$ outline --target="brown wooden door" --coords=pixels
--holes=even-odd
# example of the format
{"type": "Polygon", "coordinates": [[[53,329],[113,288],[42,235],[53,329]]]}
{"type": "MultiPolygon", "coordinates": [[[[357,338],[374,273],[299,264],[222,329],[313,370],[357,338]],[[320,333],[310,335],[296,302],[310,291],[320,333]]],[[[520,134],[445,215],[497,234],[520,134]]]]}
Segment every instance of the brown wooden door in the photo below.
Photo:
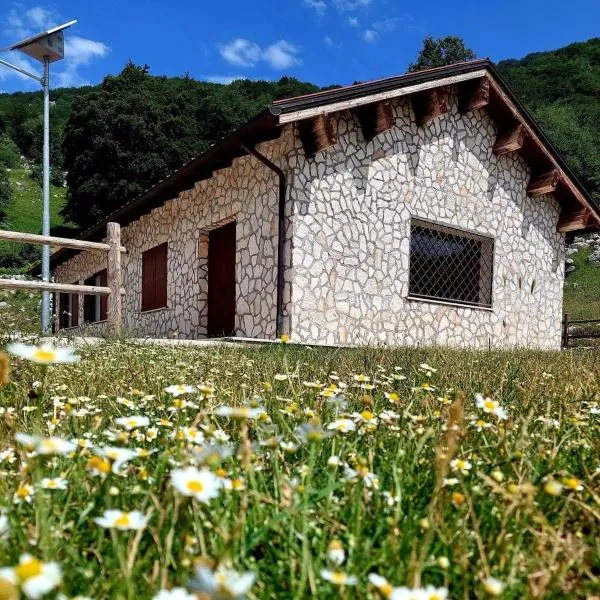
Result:
{"type": "Polygon", "coordinates": [[[235,329],[235,306],[236,302],[235,283],[236,222],[224,226],[209,233],[208,270],[208,322],[207,333],[209,337],[221,337],[234,335],[235,329]]]}

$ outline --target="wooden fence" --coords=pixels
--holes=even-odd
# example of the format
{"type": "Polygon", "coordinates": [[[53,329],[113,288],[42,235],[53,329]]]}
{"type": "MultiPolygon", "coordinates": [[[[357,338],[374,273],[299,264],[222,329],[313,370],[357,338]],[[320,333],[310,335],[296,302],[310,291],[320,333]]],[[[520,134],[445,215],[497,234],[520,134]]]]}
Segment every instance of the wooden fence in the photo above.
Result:
{"type": "Polygon", "coordinates": [[[562,347],[567,348],[571,347],[571,341],[581,339],[600,339],[600,319],[576,320],[570,320],[568,314],[565,314],[563,318],[562,331],[562,347]]]}
{"type": "Polygon", "coordinates": [[[107,230],[106,243],[101,243],[65,238],[0,230],[0,240],[5,240],[23,243],[27,243],[74,249],[84,251],[99,251],[107,253],[107,286],[99,286],[57,283],[32,280],[0,279],[0,289],[15,289],[103,296],[108,296],[107,311],[107,323],[110,330],[116,333],[120,331],[122,323],[122,282],[121,253],[125,252],[125,248],[121,244],[120,224],[111,222],[107,224],[107,230]]]}

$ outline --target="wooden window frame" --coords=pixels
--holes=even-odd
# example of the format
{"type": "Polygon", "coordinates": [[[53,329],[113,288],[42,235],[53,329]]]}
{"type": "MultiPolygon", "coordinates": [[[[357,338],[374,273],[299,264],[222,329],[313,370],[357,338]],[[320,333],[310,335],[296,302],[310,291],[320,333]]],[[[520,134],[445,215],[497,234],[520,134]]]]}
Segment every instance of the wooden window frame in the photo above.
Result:
{"type": "MultiPolygon", "coordinates": [[[[57,293],[55,301],[57,302],[58,312],[58,329],[62,330],[74,328],[79,326],[80,317],[79,304],[79,294],[71,293],[57,293]]],[[[78,281],[74,281],[74,285],[78,284],[78,281]]]]}
{"type": "Polygon", "coordinates": [[[140,304],[141,312],[144,313],[167,309],[168,307],[168,243],[166,242],[148,249],[142,253],[142,274],[140,304]]]}

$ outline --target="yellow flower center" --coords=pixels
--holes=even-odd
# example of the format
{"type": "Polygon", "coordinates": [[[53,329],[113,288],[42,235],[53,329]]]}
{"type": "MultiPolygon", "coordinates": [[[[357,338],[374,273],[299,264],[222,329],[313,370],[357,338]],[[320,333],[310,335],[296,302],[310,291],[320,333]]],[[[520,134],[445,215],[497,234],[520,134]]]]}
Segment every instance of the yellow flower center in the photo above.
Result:
{"type": "Polygon", "coordinates": [[[108,473],[110,470],[110,466],[109,462],[99,457],[92,457],[88,462],[88,469],[98,471],[102,473],[108,473]]]}
{"type": "Polygon", "coordinates": [[[49,480],[46,485],[47,488],[50,489],[55,489],[57,486],[57,482],[54,480],[49,480]]]}
{"type": "Polygon", "coordinates": [[[32,358],[35,360],[42,362],[53,362],[55,359],[56,361],[57,353],[53,350],[45,348],[37,348],[34,352],[32,358]]]}
{"type": "Polygon", "coordinates": [[[16,496],[19,498],[25,498],[29,495],[29,491],[28,488],[24,487],[19,487],[16,491],[16,496]]]}
{"type": "Polygon", "coordinates": [[[336,584],[340,585],[345,583],[346,581],[346,576],[344,573],[340,572],[333,572],[331,576],[331,581],[336,584]]]}
{"type": "Polygon", "coordinates": [[[490,399],[486,399],[484,402],[484,408],[491,411],[492,409],[493,411],[496,407],[496,403],[492,400],[490,399]]]}
{"type": "Polygon", "coordinates": [[[568,489],[575,490],[579,487],[580,483],[580,481],[576,478],[565,478],[563,481],[564,484],[568,489]]]}
{"type": "Polygon", "coordinates": [[[137,423],[137,420],[135,419],[129,419],[127,422],[127,426],[132,427],[136,427],[137,423]]]}
{"type": "Polygon", "coordinates": [[[367,410],[363,410],[365,411],[361,412],[361,417],[365,420],[370,420],[373,418],[373,414],[369,411],[367,410]]]}
{"type": "Polygon", "coordinates": [[[194,493],[200,493],[204,490],[204,486],[203,483],[197,480],[191,480],[187,482],[186,486],[188,490],[194,493]]]}
{"type": "Polygon", "coordinates": [[[244,483],[242,480],[238,479],[234,479],[233,481],[232,479],[232,488],[235,490],[239,490],[243,489],[244,483]]]}
{"type": "Polygon", "coordinates": [[[17,577],[19,581],[23,582],[31,578],[38,576],[42,573],[43,563],[37,559],[32,558],[23,562],[16,566],[14,570],[17,577]]]}
{"type": "Polygon", "coordinates": [[[215,475],[220,478],[226,477],[227,473],[227,471],[226,470],[222,468],[219,468],[215,471],[215,475]]]}
{"type": "Polygon", "coordinates": [[[456,462],[456,467],[459,469],[464,469],[465,465],[465,462],[462,460],[458,459],[456,462]]]}
{"type": "Polygon", "coordinates": [[[122,515],[118,517],[115,521],[115,525],[119,527],[129,527],[130,523],[129,513],[123,513],[122,515]]]}

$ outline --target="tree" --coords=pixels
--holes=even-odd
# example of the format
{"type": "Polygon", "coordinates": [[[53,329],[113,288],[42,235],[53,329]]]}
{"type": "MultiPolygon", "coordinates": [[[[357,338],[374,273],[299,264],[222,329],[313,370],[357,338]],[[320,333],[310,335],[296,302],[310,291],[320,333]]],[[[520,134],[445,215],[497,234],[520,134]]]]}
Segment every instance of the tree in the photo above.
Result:
{"type": "Polygon", "coordinates": [[[423,41],[423,45],[418,55],[416,62],[409,65],[409,72],[413,72],[443,66],[475,59],[476,55],[472,50],[466,47],[463,39],[456,36],[451,36],[435,39],[430,36],[426,36],[423,41]]]}
{"type": "Polygon", "coordinates": [[[64,143],[64,167],[67,172],[67,202],[61,213],[64,218],[83,227],[88,227],[134,198],[262,110],[275,99],[317,91],[318,87],[285,77],[278,82],[240,80],[228,85],[199,82],[188,76],[181,78],[152,77],[148,68],[129,63],[118,76],[107,77],[99,87],[74,100],[70,116],[65,126],[64,143]]]}
{"type": "Polygon", "coordinates": [[[17,146],[7,134],[0,134],[0,169],[13,168],[17,168],[20,163],[20,154],[17,146]]]}

